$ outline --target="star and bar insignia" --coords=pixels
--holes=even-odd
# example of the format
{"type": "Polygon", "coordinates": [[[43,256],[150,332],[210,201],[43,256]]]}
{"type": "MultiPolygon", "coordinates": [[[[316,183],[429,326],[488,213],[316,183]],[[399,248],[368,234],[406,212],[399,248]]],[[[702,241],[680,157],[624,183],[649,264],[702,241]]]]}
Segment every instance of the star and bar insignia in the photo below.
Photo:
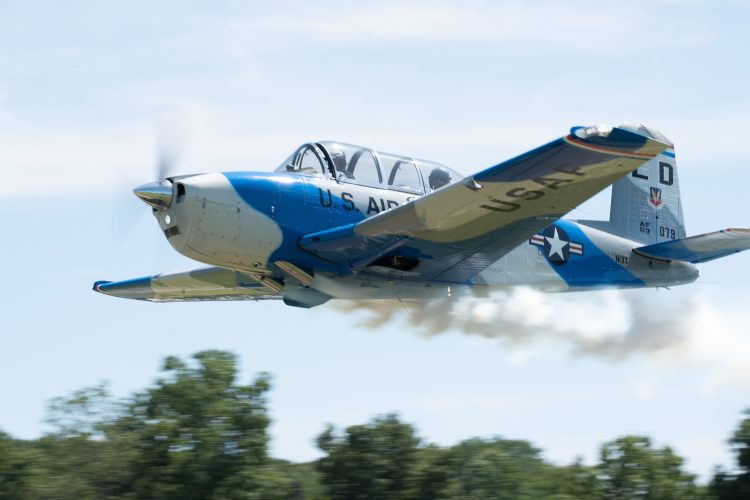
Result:
{"type": "Polygon", "coordinates": [[[541,234],[537,234],[531,237],[529,243],[543,248],[543,252],[546,258],[552,263],[556,265],[561,265],[569,260],[570,254],[583,255],[584,251],[583,244],[571,241],[567,233],[561,228],[553,224],[545,229],[541,234]]]}

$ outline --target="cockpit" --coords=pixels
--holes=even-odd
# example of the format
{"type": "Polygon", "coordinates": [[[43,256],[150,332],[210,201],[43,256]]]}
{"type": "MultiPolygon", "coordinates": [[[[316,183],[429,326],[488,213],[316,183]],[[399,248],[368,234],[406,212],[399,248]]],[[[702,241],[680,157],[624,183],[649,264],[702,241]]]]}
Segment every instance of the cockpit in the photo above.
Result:
{"type": "Polygon", "coordinates": [[[435,162],[374,151],[368,148],[343,143],[328,141],[303,144],[275,170],[278,172],[286,172],[314,176],[325,176],[343,182],[384,189],[391,189],[410,193],[423,194],[460,180],[463,176],[454,170],[435,162]]]}

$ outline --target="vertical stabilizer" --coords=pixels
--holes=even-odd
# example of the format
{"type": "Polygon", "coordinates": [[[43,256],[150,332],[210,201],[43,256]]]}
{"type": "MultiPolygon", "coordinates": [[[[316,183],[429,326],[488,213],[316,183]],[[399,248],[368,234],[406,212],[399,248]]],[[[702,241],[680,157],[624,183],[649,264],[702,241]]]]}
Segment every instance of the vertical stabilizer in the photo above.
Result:
{"type": "MultiPolygon", "coordinates": [[[[646,244],[652,244],[686,237],[674,148],[671,147],[628,175],[613,183],[609,221],[579,221],[580,223],[626,238],[646,244]]],[[[673,143],[663,135],[655,130],[640,124],[627,124],[620,127],[652,138],[668,144],[673,143]]]]}

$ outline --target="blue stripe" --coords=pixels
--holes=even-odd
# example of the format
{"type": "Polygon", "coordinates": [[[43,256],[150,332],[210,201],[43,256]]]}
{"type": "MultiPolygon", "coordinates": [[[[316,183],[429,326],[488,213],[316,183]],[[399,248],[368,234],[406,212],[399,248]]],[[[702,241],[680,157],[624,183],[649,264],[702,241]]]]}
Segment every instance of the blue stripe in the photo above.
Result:
{"type": "Polygon", "coordinates": [[[663,155],[673,158],[676,158],[675,153],[667,151],[662,152],[663,155]]]}
{"type": "MultiPolygon", "coordinates": [[[[645,286],[644,282],[617,263],[593,243],[585,234],[577,224],[566,220],[561,219],[554,223],[566,232],[572,242],[583,244],[584,255],[571,254],[567,262],[561,265],[549,264],[566,282],[571,287],[618,286],[645,286]]],[[[549,262],[548,256],[544,255],[544,250],[539,250],[549,262]]]]}
{"type": "MultiPolygon", "coordinates": [[[[263,173],[255,172],[225,172],[224,175],[244,202],[272,218],[282,232],[282,243],[270,256],[269,261],[285,260],[293,262],[299,266],[326,272],[339,272],[338,263],[327,262],[301,249],[298,245],[299,239],[306,234],[319,231],[330,230],[351,222],[351,219],[361,219],[365,217],[359,212],[347,212],[343,216],[341,211],[323,206],[318,200],[322,195],[316,186],[308,185],[304,177],[296,174],[263,173]],[[269,207],[273,205],[277,207],[275,214],[268,213],[269,207]],[[287,182],[278,182],[281,177],[286,177],[287,182]]],[[[332,193],[329,201],[332,206],[342,206],[344,200],[332,193]]]]}

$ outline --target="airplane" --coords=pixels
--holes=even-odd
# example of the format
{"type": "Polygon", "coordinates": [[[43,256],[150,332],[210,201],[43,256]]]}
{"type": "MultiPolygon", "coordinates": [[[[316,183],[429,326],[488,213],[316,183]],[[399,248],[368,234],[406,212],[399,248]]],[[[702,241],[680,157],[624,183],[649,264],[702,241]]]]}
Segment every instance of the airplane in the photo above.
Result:
{"type": "Polygon", "coordinates": [[[674,146],[662,133],[641,124],[573,127],[567,135],[518,156],[465,177],[443,164],[332,141],[311,142],[298,147],[274,172],[233,172],[170,176],[134,189],[135,195],[148,204],[169,244],[178,252],[211,267],[121,281],[97,281],[92,289],[111,296],[158,302],[280,299],[289,306],[312,308],[333,299],[390,299],[422,301],[451,296],[485,297],[494,291],[523,285],[547,292],[582,291],[609,288],[667,287],[695,282],[699,275],[696,265],[750,248],[750,229],[736,228],[686,237],[674,146]],[[563,219],[573,208],[612,185],[609,221],[563,219]]]}

